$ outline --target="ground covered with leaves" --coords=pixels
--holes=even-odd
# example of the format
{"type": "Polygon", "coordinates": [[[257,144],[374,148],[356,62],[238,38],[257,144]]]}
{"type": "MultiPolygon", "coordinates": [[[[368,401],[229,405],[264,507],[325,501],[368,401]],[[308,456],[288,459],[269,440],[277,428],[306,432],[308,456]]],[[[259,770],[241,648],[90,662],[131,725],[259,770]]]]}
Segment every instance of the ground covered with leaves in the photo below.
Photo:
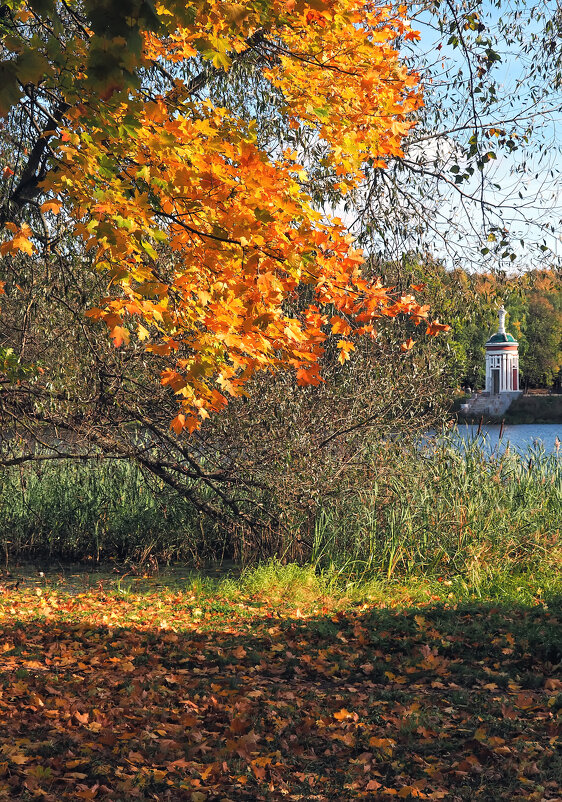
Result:
{"type": "Polygon", "coordinates": [[[148,583],[139,589],[108,583],[68,587],[49,582],[4,583],[0,597],[0,799],[47,800],[187,800],[191,802],[274,800],[434,799],[457,800],[562,800],[562,614],[560,598],[506,605],[431,596],[408,607],[406,596],[370,601],[316,599],[296,607],[292,599],[275,598],[271,593],[201,595],[194,586],[166,587],[148,583]]]}

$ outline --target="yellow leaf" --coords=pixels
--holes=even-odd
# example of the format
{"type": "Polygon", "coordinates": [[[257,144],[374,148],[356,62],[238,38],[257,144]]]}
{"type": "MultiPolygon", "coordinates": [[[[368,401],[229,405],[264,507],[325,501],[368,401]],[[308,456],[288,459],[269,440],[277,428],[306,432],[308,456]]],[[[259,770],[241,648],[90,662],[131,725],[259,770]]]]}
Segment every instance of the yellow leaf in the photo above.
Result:
{"type": "Polygon", "coordinates": [[[20,753],[17,753],[9,756],[9,760],[13,763],[17,765],[22,765],[30,760],[31,758],[20,753]]]}
{"type": "Polygon", "coordinates": [[[153,779],[159,782],[163,781],[168,775],[168,772],[163,770],[153,769],[152,774],[153,779]]]}
{"type": "Polygon", "coordinates": [[[139,323],[137,327],[137,334],[140,340],[143,341],[149,338],[150,334],[148,330],[143,325],[139,323]]]}
{"type": "Polygon", "coordinates": [[[369,745],[379,749],[387,750],[391,750],[395,745],[395,741],[389,738],[371,737],[369,740],[369,745]]]}
{"type": "Polygon", "coordinates": [[[76,767],[81,764],[85,763],[88,761],[84,758],[79,758],[81,759],[75,759],[67,761],[65,765],[67,769],[72,769],[76,767]]]}
{"type": "Polygon", "coordinates": [[[398,798],[406,798],[410,796],[419,798],[420,797],[425,797],[425,795],[421,793],[418,789],[413,786],[403,786],[398,793],[398,798]]]}
{"type": "Polygon", "coordinates": [[[129,331],[125,328],[121,326],[115,326],[111,331],[111,336],[113,340],[115,347],[120,347],[123,343],[128,344],[130,339],[130,335],[129,331]]]}
{"type": "Polygon", "coordinates": [[[330,320],[330,323],[332,327],[332,334],[342,334],[346,336],[351,332],[351,326],[346,321],[341,318],[337,316],[333,316],[330,320]]]}
{"type": "Polygon", "coordinates": [[[32,256],[34,248],[29,238],[31,231],[27,225],[23,225],[21,229],[16,229],[16,234],[13,238],[4,243],[0,247],[0,254],[13,253],[20,251],[32,256]]]}

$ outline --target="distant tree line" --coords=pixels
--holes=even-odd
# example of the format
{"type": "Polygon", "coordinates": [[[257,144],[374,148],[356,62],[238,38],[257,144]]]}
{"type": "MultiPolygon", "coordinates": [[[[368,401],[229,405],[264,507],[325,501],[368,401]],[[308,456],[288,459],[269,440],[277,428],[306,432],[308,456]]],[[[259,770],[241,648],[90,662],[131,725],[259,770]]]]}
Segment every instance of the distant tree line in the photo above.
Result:
{"type": "Polygon", "coordinates": [[[449,270],[431,257],[407,254],[399,262],[389,263],[382,267],[383,278],[404,292],[410,286],[424,285],[423,291],[419,293],[431,305],[432,311],[451,326],[451,332],[434,346],[440,351],[451,386],[468,386],[481,390],[485,383],[485,342],[498,328],[498,309],[503,304],[508,312],[506,324],[507,330],[517,339],[519,346],[522,389],[545,388],[562,393],[562,271],[553,268],[533,269],[513,276],[503,272],[470,272],[460,269],[449,270]]]}

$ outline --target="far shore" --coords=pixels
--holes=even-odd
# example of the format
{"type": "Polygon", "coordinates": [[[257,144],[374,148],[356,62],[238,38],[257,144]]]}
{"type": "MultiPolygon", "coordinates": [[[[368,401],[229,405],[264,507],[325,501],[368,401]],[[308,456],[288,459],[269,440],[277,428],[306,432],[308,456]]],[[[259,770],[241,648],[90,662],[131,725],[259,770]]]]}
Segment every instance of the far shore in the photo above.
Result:
{"type": "Polygon", "coordinates": [[[504,422],[511,425],[522,424],[547,424],[562,423],[562,394],[543,394],[534,393],[530,394],[524,394],[514,401],[504,415],[500,417],[463,415],[458,408],[459,402],[455,403],[453,410],[459,422],[478,423],[482,420],[487,423],[499,423],[504,422]]]}

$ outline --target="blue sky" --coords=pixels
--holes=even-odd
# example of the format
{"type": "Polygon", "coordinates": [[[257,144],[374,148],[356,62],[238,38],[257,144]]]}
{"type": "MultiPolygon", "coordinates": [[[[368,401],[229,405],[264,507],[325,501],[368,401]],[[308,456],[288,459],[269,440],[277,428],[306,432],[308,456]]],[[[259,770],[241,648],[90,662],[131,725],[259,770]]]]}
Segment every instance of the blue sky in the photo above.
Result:
{"type": "MultiPolygon", "coordinates": [[[[562,136],[562,92],[533,70],[544,53],[534,40],[542,34],[546,21],[556,13],[556,0],[542,0],[536,3],[519,0],[502,0],[500,12],[494,4],[486,0],[478,7],[485,30],[477,42],[477,32],[467,30],[455,49],[436,28],[435,17],[420,5],[413,7],[413,25],[421,32],[421,41],[410,48],[410,63],[422,73],[428,116],[413,137],[407,156],[422,170],[441,171],[450,181],[427,181],[426,207],[432,207],[436,222],[424,238],[429,248],[448,261],[462,260],[463,250],[475,270],[499,266],[521,270],[546,257],[539,247],[544,243],[555,254],[562,257],[561,225],[562,215],[562,136]],[[458,186],[462,195],[454,187],[456,164],[462,173],[468,161],[462,152],[474,130],[476,118],[480,132],[495,127],[506,131],[505,137],[479,135],[479,147],[482,152],[493,151],[496,157],[488,162],[483,171],[458,186]],[[474,105],[467,85],[478,85],[477,59],[466,60],[465,46],[484,59],[488,39],[493,40],[492,48],[502,59],[491,63],[482,60],[484,89],[493,83],[497,92],[492,98],[476,93],[474,105]],[[498,260],[494,254],[504,227],[509,229],[516,261],[498,260]],[[513,14],[518,14],[519,37],[512,36],[508,27],[513,14]],[[500,144],[501,139],[515,143],[514,151],[500,144]],[[489,247],[490,253],[482,256],[481,247],[489,247]],[[544,230],[552,224],[554,233],[544,230]],[[482,200],[487,209],[482,215],[482,200]]],[[[450,5],[443,3],[443,7],[450,16],[450,5]]]]}

